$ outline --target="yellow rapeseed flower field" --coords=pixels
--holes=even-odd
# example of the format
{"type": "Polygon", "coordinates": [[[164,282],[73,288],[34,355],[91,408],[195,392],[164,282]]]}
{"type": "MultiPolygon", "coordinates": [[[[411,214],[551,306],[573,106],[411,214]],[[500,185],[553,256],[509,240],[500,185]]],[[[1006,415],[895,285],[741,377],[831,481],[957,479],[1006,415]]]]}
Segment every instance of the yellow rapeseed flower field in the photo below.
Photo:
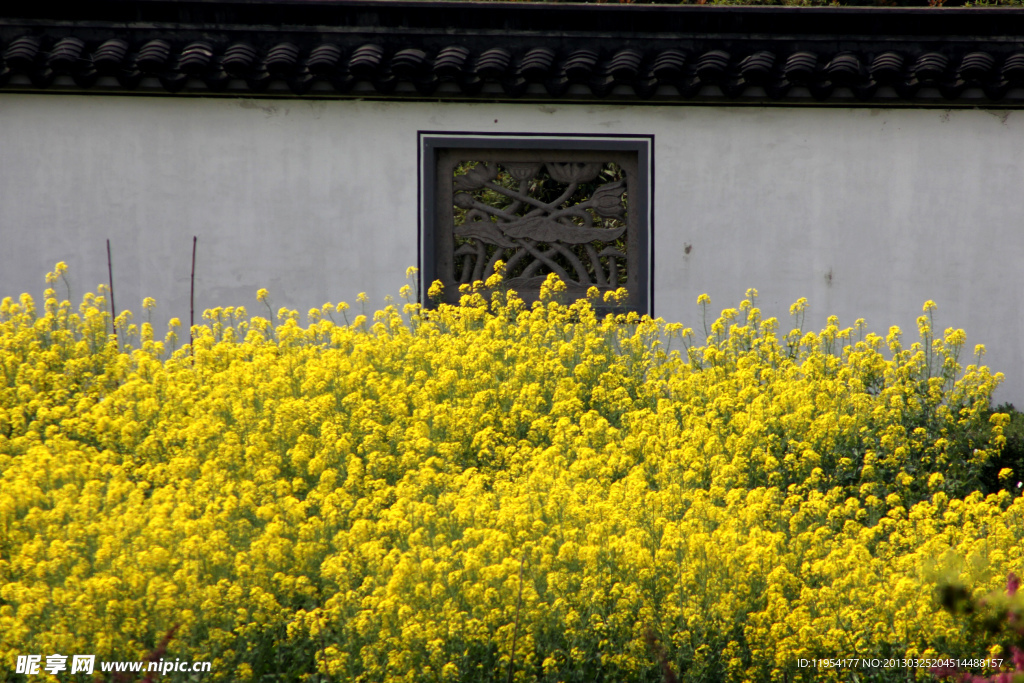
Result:
{"type": "MultiPolygon", "coordinates": [[[[539,303],[528,307],[495,278],[465,291],[461,305],[426,309],[411,303],[353,317],[344,303],[311,310],[304,328],[297,312],[281,309],[276,322],[233,307],[208,310],[191,346],[178,343],[177,320],[163,341],[125,312],[111,322],[102,288],[76,309],[47,289],[40,312],[28,294],[0,306],[0,680],[55,680],[13,673],[18,654],[95,653],[99,659],[139,660],[173,630],[167,656],[213,662],[209,675],[172,674],[164,680],[243,681],[492,681],[533,681],[661,681],[658,649],[683,682],[848,680],[850,672],[801,666],[800,659],[980,657],[999,653],[995,642],[980,642],[935,602],[939,584],[954,579],[984,595],[1022,567],[1024,503],[1016,489],[982,492],[979,471],[1001,448],[1006,415],[987,415],[998,376],[977,361],[962,368],[963,331],[933,332],[931,301],[919,321],[921,342],[905,347],[895,328],[885,338],[832,320],[820,333],[801,330],[805,300],[793,305],[797,328],[783,335],[775,319],[762,320],[753,289],[737,309],[727,309],[702,333],[632,314],[598,317],[591,302],[560,303],[560,282],[548,280],[539,303]]],[[[870,671],[873,680],[925,679],[925,666],[870,671]]]]}

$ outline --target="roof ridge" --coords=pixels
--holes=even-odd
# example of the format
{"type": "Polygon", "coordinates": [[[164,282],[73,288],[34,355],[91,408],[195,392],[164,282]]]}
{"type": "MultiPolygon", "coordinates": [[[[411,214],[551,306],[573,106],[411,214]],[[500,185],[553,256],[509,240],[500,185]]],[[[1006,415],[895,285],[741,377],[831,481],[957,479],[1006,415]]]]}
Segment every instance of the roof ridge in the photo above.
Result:
{"type": "MultiPolygon", "coordinates": [[[[865,21],[842,23],[843,33],[811,32],[803,24],[788,31],[761,8],[706,8],[662,13],[680,23],[639,20],[608,22],[589,8],[607,6],[544,6],[598,19],[556,29],[515,21],[507,3],[422,2],[379,0],[339,3],[304,0],[262,0],[257,4],[235,0],[146,0],[146,6],[168,11],[161,22],[139,19],[121,23],[73,18],[27,19],[0,14],[0,87],[7,91],[112,92],[289,96],[588,101],[712,101],[742,103],[802,102],[964,106],[1019,105],[1024,99],[1024,11],[1015,11],[1013,22],[985,20],[971,27],[988,33],[928,33],[947,26],[964,26],[954,15],[900,8],[898,15],[866,7],[865,21]],[[299,18],[332,19],[325,23],[274,24],[245,22],[299,6],[332,10],[299,18]],[[245,16],[222,15],[219,24],[203,24],[208,11],[244,6],[245,16]],[[902,33],[905,16],[947,18],[913,23],[915,33],[902,33]],[[411,14],[397,11],[414,4],[419,11],[411,14]]],[[[101,0],[98,17],[107,5],[127,13],[130,3],[101,0]]]]}

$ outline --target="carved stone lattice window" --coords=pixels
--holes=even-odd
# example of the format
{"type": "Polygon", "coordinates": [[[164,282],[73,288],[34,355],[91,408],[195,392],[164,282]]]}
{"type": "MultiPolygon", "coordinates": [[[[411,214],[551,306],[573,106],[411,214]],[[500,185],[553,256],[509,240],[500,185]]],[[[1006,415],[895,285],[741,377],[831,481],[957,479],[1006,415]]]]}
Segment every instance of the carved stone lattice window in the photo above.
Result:
{"type": "Polygon", "coordinates": [[[620,309],[651,313],[650,138],[551,138],[544,136],[488,138],[423,134],[421,266],[425,286],[436,279],[445,285],[445,300],[454,303],[459,299],[459,285],[489,278],[499,260],[506,264],[506,284],[528,302],[538,299],[540,286],[549,273],[555,273],[566,283],[569,300],[584,297],[591,286],[603,293],[624,286],[630,294],[620,309]]]}

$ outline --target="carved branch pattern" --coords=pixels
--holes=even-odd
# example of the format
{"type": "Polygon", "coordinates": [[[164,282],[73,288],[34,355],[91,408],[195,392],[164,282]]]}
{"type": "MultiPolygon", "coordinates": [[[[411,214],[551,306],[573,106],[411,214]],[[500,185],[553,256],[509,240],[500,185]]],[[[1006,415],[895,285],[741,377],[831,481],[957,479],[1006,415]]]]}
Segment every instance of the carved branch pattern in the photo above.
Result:
{"type": "Polygon", "coordinates": [[[493,274],[496,261],[503,260],[512,285],[553,271],[569,285],[578,288],[614,289],[626,280],[626,184],[623,170],[614,163],[513,161],[507,162],[468,162],[456,167],[453,188],[454,222],[453,231],[460,245],[454,253],[460,284],[485,279],[493,274]]]}

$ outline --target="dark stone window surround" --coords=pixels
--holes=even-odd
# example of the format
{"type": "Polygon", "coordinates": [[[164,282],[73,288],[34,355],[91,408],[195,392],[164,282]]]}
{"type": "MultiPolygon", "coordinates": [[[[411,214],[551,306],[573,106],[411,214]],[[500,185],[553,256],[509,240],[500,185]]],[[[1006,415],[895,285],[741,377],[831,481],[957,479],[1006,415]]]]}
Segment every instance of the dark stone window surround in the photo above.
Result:
{"type": "Polygon", "coordinates": [[[426,302],[426,291],[434,280],[443,279],[437,269],[439,250],[438,237],[446,226],[438,225],[438,202],[449,201],[439,196],[440,180],[437,176],[438,158],[441,151],[450,149],[595,151],[631,152],[636,154],[637,174],[634,185],[641,190],[629,196],[629,210],[635,218],[635,243],[639,253],[635,263],[635,281],[639,286],[632,288],[627,308],[643,314],[654,314],[654,219],[653,210],[654,188],[654,135],[616,135],[533,133],[456,133],[445,131],[420,131],[418,135],[419,167],[419,238],[420,300],[426,302]]]}

